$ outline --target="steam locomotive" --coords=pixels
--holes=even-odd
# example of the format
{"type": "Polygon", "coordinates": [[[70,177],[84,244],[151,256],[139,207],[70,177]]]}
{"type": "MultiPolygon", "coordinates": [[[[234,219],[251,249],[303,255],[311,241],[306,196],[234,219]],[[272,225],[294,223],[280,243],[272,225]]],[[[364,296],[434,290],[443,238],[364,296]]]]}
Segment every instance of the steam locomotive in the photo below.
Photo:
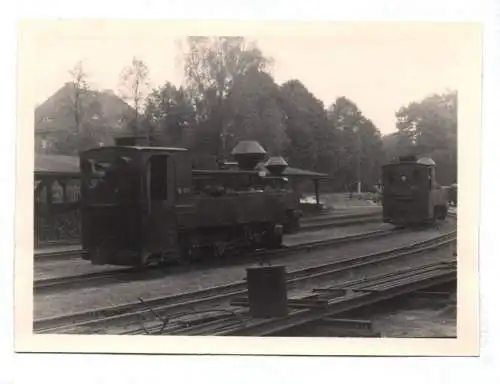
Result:
{"type": "Polygon", "coordinates": [[[288,166],[283,159],[270,157],[258,142],[241,140],[232,152],[238,168],[222,167],[215,169],[194,169],[189,151],[183,148],[150,147],[139,142],[140,138],[116,138],[114,146],[94,148],[80,153],[82,220],[82,233],[83,259],[98,265],[106,264],[138,267],[173,260],[185,263],[207,257],[218,257],[236,254],[242,250],[269,249],[281,247],[284,231],[293,232],[298,228],[300,214],[298,197],[289,186],[287,179],[282,176],[283,170],[288,166]]]}
{"type": "Polygon", "coordinates": [[[435,173],[435,162],[429,158],[422,158],[418,159],[414,156],[401,156],[397,162],[387,164],[382,167],[382,180],[383,190],[382,195],[383,221],[399,226],[408,226],[432,223],[438,220],[444,220],[447,216],[448,210],[446,190],[436,182],[435,173]]]}

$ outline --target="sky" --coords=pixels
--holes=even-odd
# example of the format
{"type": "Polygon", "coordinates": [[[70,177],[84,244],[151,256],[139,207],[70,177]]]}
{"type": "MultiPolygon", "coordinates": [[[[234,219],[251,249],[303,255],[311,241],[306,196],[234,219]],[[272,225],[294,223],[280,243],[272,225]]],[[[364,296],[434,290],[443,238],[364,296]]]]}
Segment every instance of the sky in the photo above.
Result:
{"type": "MultiPolygon", "coordinates": [[[[344,96],[355,102],[366,117],[372,120],[383,135],[396,131],[395,111],[413,101],[418,101],[431,94],[458,88],[464,71],[461,65],[467,35],[463,26],[447,24],[385,24],[339,23],[328,27],[248,30],[238,33],[256,42],[265,55],[274,59],[272,73],[278,85],[290,79],[298,79],[319,99],[328,107],[339,97],[344,96]]],[[[178,86],[182,81],[182,67],[179,61],[179,39],[187,35],[177,28],[176,32],[165,24],[133,25],[67,24],[57,25],[37,32],[32,59],[36,60],[33,89],[36,104],[40,104],[70,79],[68,72],[78,60],[82,60],[91,86],[99,90],[110,89],[118,91],[120,71],[130,63],[134,55],[141,59],[149,66],[151,86],[158,86],[169,80],[178,86]]]]}

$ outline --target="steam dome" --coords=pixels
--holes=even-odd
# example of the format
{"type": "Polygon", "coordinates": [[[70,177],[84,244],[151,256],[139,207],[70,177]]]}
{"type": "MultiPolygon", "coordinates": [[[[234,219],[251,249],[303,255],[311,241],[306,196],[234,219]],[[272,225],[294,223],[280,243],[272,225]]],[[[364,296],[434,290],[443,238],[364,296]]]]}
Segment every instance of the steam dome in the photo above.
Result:
{"type": "Polygon", "coordinates": [[[240,141],[233,149],[231,153],[234,158],[237,162],[240,168],[246,170],[253,170],[258,163],[262,161],[267,157],[267,153],[261,145],[256,141],[240,141]]]}

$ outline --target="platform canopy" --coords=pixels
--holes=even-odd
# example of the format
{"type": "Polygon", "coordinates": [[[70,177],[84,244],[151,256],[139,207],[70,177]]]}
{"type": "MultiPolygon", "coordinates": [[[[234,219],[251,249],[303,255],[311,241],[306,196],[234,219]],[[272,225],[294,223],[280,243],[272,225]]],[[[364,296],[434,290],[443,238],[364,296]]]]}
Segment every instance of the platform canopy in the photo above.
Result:
{"type": "MultiPolygon", "coordinates": [[[[315,172],[287,166],[283,171],[280,176],[286,177],[297,178],[303,178],[315,180],[316,179],[327,179],[331,177],[327,174],[315,172]]],[[[270,175],[271,173],[266,167],[266,162],[260,162],[256,167],[256,169],[263,171],[270,175]]]]}
{"type": "MultiPolygon", "coordinates": [[[[326,180],[332,177],[326,174],[291,167],[287,166],[283,171],[280,176],[285,177],[291,180],[312,180],[314,184],[316,203],[319,207],[320,202],[320,198],[319,183],[320,180],[326,180]]],[[[260,163],[256,168],[266,171],[267,175],[271,172],[265,167],[265,163],[260,163]]]]}
{"type": "Polygon", "coordinates": [[[326,174],[310,171],[296,168],[288,167],[283,171],[283,176],[288,177],[300,177],[314,179],[326,179],[330,178],[330,176],[326,174]]]}
{"type": "Polygon", "coordinates": [[[75,156],[55,155],[35,154],[35,165],[34,169],[35,173],[67,173],[71,174],[80,172],[79,158],[75,156]]]}
{"type": "MultiPolygon", "coordinates": [[[[39,175],[54,176],[58,175],[72,177],[80,173],[79,161],[79,157],[73,156],[57,155],[39,154],[35,154],[35,173],[39,175]]],[[[291,179],[308,179],[314,181],[316,199],[319,205],[319,180],[329,179],[331,177],[326,174],[290,167],[286,167],[281,174],[281,176],[291,179]]],[[[271,175],[270,171],[265,167],[265,163],[261,161],[256,168],[264,171],[269,175],[271,175]]],[[[231,168],[237,168],[237,163],[231,164],[231,168]]]]}

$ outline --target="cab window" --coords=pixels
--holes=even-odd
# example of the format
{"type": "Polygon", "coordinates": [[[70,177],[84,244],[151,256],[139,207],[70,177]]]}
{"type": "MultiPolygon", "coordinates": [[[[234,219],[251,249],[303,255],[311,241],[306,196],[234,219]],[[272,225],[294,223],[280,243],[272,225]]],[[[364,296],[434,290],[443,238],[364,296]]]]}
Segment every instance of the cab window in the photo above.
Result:
{"type": "Polygon", "coordinates": [[[82,188],[87,192],[86,201],[96,203],[118,203],[124,201],[131,201],[133,198],[133,179],[129,165],[132,159],[122,156],[118,156],[114,153],[96,152],[90,157],[81,160],[81,170],[83,178],[82,188]]]}
{"type": "Polygon", "coordinates": [[[162,201],[167,199],[167,166],[168,156],[162,155],[154,155],[149,159],[150,167],[150,196],[151,200],[162,201]]]}

